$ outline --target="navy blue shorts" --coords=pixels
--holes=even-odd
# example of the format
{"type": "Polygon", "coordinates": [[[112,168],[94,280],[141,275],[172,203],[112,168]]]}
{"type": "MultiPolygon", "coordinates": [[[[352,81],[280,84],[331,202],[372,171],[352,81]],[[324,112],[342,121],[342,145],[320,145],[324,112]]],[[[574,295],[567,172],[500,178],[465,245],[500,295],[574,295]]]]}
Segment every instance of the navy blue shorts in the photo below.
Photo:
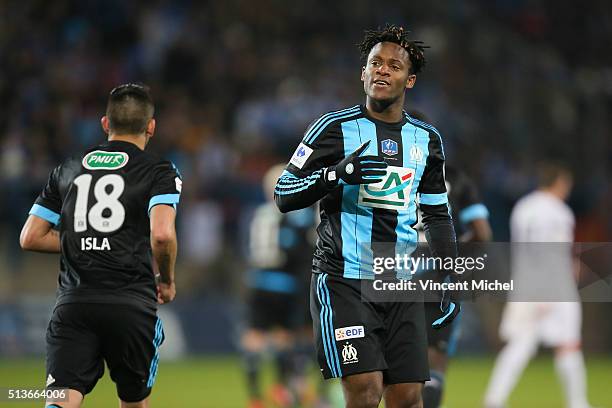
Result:
{"type": "Polygon", "coordinates": [[[61,304],[54,311],[48,326],[46,337],[47,349],[46,366],[48,387],[74,389],[85,395],[92,391],[98,380],[104,374],[104,361],[108,365],[111,378],[116,384],[118,396],[124,402],[135,402],[143,400],[150,394],[157,372],[159,357],[159,347],[165,338],[161,321],[157,316],[155,310],[127,305],[109,304],[74,304],[61,304]]]}
{"type": "Polygon", "coordinates": [[[429,371],[424,310],[422,302],[373,302],[361,299],[361,281],[356,279],[348,279],[323,273],[314,273],[311,280],[311,293],[310,298],[316,349],[319,365],[324,378],[342,377],[365,372],[382,371],[385,384],[424,382],[429,380],[429,371]]]}

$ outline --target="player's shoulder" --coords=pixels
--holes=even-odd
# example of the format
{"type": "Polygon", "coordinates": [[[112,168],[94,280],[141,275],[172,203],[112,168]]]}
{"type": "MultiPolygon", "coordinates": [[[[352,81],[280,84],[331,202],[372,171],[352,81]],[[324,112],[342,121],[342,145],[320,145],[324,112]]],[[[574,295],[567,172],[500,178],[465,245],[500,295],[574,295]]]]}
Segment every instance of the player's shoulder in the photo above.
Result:
{"type": "Polygon", "coordinates": [[[149,163],[150,163],[154,171],[159,174],[169,174],[174,175],[180,179],[183,178],[181,173],[178,167],[173,161],[156,154],[150,153],[149,163]]]}
{"type": "Polygon", "coordinates": [[[108,141],[88,148],[81,157],[81,165],[87,169],[93,169],[97,168],[101,169],[114,170],[125,169],[128,175],[133,171],[140,173],[144,172],[154,177],[164,173],[175,173],[180,178],[182,178],[180,172],[177,167],[173,162],[150,150],[143,150],[139,147],[131,142],[117,141],[108,141]]]}
{"type": "Polygon", "coordinates": [[[303,141],[308,144],[312,143],[322,134],[323,134],[330,129],[344,122],[356,119],[364,115],[363,110],[361,105],[356,105],[354,106],[337,110],[329,111],[323,114],[313,121],[307,128],[303,141]]]}
{"type": "Polygon", "coordinates": [[[182,178],[180,172],[174,162],[168,159],[157,153],[144,150],[139,155],[138,159],[147,167],[153,172],[175,172],[178,176],[182,178]]]}
{"type": "Polygon", "coordinates": [[[318,117],[312,124],[318,124],[337,122],[341,122],[351,120],[356,116],[363,115],[363,109],[362,105],[356,105],[340,109],[328,111],[318,117]]]}
{"type": "Polygon", "coordinates": [[[513,208],[513,213],[518,214],[525,211],[529,211],[533,209],[539,208],[541,206],[543,197],[542,197],[540,192],[536,190],[528,193],[517,200],[513,208]]]}
{"type": "Polygon", "coordinates": [[[84,154],[82,153],[78,153],[67,156],[61,162],[54,167],[52,171],[52,175],[58,179],[64,181],[68,181],[80,174],[82,170],[82,165],[84,154]]]}
{"type": "Polygon", "coordinates": [[[154,152],[151,152],[146,150],[144,151],[143,151],[141,156],[143,161],[152,166],[166,165],[170,165],[172,163],[171,161],[166,159],[160,155],[154,152]]]}
{"type": "Polygon", "coordinates": [[[564,218],[573,219],[573,213],[569,206],[562,200],[548,193],[536,190],[520,198],[514,206],[513,213],[519,215],[529,215],[538,214],[539,217],[544,218],[564,218]]]}
{"type": "Polygon", "coordinates": [[[413,116],[406,112],[403,113],[408,123],[427,132],[432,136],[434,136],[441,140],[441,134],[438,129],[429,122],[429,120],[420,119],[413,116]]]}

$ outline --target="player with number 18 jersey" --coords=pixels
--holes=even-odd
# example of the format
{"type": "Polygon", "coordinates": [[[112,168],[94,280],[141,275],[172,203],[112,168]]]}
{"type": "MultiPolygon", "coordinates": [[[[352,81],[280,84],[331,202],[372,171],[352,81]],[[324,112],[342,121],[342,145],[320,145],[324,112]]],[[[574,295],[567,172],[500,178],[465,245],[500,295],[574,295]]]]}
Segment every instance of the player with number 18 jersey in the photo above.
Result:
{"type": "Polygon", "coordinates": [[[182,184],[179,173],[172,163],[140,149],[132,143],[121,141],[109,141],[86,151],[83,155],[69,159],[53,170],[45,188],[36,201],[30,213],[41,217],[59,227],[62,249],[56,306],[67,303],[125,303],[157,307],[156,288],[152,266],[149,236],[149,210],[158,203],[176,206],[179,200],[182,184]]]}
{"type": "Polygon", "coordinates": [[[181,176],[173,164],[144,150],[155,131],[154,106],[147,87],[137,84],[125,84],[111,90],[105,115],[101,120],[102,128],[108,135],[107,141],[63,162],[52,171],[45,187],[33,205],[20,237],[21,247],[27,250],[60,253],[60,269],[56,302],[46,335],[46,352],[47,387],[68,388],[68,401],[46,400],[50,407],[77,408],[103,374],[105,362],[116,385],[119,399],[133,407],[145,407],[156,377],[159,358],[159,347],[164,340],[163,324],[156,314],[158,304],[172,301],[175,295],[174,270],[176,251],[175,212],[182,188],[181,176]],[[156,283],[156,271],[160,277],[156,283]],[[155,271],[153,259],[158,267],[155,271]]]}

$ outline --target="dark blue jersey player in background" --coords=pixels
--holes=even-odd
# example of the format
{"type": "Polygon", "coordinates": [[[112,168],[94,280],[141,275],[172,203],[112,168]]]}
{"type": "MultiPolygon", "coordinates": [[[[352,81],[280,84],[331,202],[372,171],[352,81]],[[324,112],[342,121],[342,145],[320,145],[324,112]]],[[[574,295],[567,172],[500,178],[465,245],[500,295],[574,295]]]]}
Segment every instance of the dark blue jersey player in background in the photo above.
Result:
{"type": "MultiPolygon", "coordinates": [[[[446,164],[445,169],[445,175],[448,197],[458,242],[462,243],[491,241],[492,233],[488,220],[489,211],[481,199],[476,184],[460,167],[446,164]]],[[[439,310],[436,304],[431,302],[426,302],[425,307],[430,373],[431,379],[425,383],[423,393],[423,408],[438,408],[442,402],[446,375],[449,359],[454,354],[459,333],[460,319],[456,319],[452,324],[438,330],[432,329],[431,324],[438,318],[439,310]]],[[[430,271],[419,271],[417,278],[425,280],[434,279],[439,272],[432,270],[430,271]]],[[[429,120],[419,111],[410,111],[410,116],[426,122],[429,120]]],[[[420,221],[415,227],[420,233],[419,240],[424,240],[423,233],[423,226],[420,221]]],[[[462,256],[470,255],[464,252],[471,248],[463,248],[462,256]]]]}
{"type": "MultiPolygon", "coordinates": [[[[450,207],[459,243],[491,241],[492,234],[488,219],[488,209],[481,201],[475,183],[460,168],[453,166],[446,166],[445,175],[447,186],[450,207]]],[[[432,329],[431,323],[438,318],[439,311],[438,304],[431,302],[425,302],[426,326],[428,335],[430,375],[431,379],[425,383],[423,393],[423,408],[438,408],[442,401],[449,358],[454,355],[459,334],[460,317],[452,323],[438,330],[432,329]]],[[[428,271],[418,274],[418,278],[425,280],[430,279],[435,279],[439,271],[428,271]]],[[[470,247],[459,250],[461,256],[469,255],[470,247]]],[[[415,228],[421,232],[423,227],[420,222],[415,228]]]]}
{"type": "Polygon", "coordinates": [[[247,303],[248,325],[241,338],[248,388],[249,408],[262,408],[266,406],[261,387],[262,362],[265,356],[270,354],[274,355],[276,372],[275,384],[270,389],[267,397],[279,408],[295,406],[305,398],[305,369],[313,347],[304,347],[302,340],[305,326],[311,327],[306,300],[309,286],[314,229],[318,217],[314,208],[306,208],[286,214],[280,213],[274,202],[273,194],[276,182],[285,167],[283,163],[270,168],[264,176],[262,184],[267,201],[256,208],[250,224],[249,245],[249,270],[245,279],[249,290],[247,303]]]}
{"type": "MultiPolygon", "coordinates": [[[[364,61],[361,77],[366,95],[366,104],[328,113],[317,120],[310,126],[275,188],[276,203],[283,212],[308,207],[320,199],[321,217],[313,263],[313,275],[311,283],[311,309],[319,364],[325,378],[341,377],[347,407],[377,407],[384,395],[386,408],[420,407],[422,386],[429,378],[424,310],[422,302],[374,302],[361,298],[361,281],[375,278],[372,270],[373,244],[386,243],[401,248],[415,244],[418,238],[413,226],[417,223],[416,200],[418,195],[423,217],[424,230],[434,256],[456,256],[455,232],[449,210],[444,175],[444,153],[439,132],[432,126],[409,116],[403,109],[406,90],[412,88],[425,61],[423,43],[410,39],[402,27],[388,25],[382,29],[367,31],[359,47],[364,61]]],[[[433,324],[438,327],[448,324],[459,313],[459,305],[450,299],[444,299],[441,317],[433,324]]],[[[399,271],[399,278],[410,278],[399,271]]]]}
{"type": "Polygon", "coordinates": [[[68,398],[48,399],[46,408],[77,408],[103,375],[105,362],[116,386],[121,408],[144,408],[149,406],[149,398],[156,376],[159,359],[159,347],[164,339],[163,325],[157,314],[157,305],[172,301],[176,294],[174,272],[177,249],[175,214],[182,188],[180,175],[172,163],[145,151],[146,146],[155,133],[154,103],[147,87],[137,84],[124,84],[113,89],[109,95],[106,112],[100,122],[108,140],[76,156],[67,159],[52,171],[47,184],[35,202],[21,233],[20,242],[23,249],[42,252],[60,252],[60,258],[57,300],[46,332],[46,387],[68,389],[68,398]],[[153,260],[157,266],[160,278],[156,283],[153,260]]]}

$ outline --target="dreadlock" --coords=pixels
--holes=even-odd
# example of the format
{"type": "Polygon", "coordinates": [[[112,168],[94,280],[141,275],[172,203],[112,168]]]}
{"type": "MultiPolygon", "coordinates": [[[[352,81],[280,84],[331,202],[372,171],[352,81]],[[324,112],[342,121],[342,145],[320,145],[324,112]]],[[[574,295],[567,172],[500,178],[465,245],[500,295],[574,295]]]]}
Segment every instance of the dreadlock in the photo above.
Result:
{"type": "Polygon", "coordinates": [[[390,24],[386,24],[384,28],[379,27],[375,30],[364,30],[365,35],[363,41],[358,45],[361,55],[362,60],[366,60],[372,48],[377,44],[381,42],[390,42],[398,44],[408,52],[409,57],[411,64],[411,73],[416,74],[421,71],[426,62],[424,50],[429,47],[424,45],[422,41],[409,39],[408,36],[409,31],[405,30],[403,27],[390,24]]]}

